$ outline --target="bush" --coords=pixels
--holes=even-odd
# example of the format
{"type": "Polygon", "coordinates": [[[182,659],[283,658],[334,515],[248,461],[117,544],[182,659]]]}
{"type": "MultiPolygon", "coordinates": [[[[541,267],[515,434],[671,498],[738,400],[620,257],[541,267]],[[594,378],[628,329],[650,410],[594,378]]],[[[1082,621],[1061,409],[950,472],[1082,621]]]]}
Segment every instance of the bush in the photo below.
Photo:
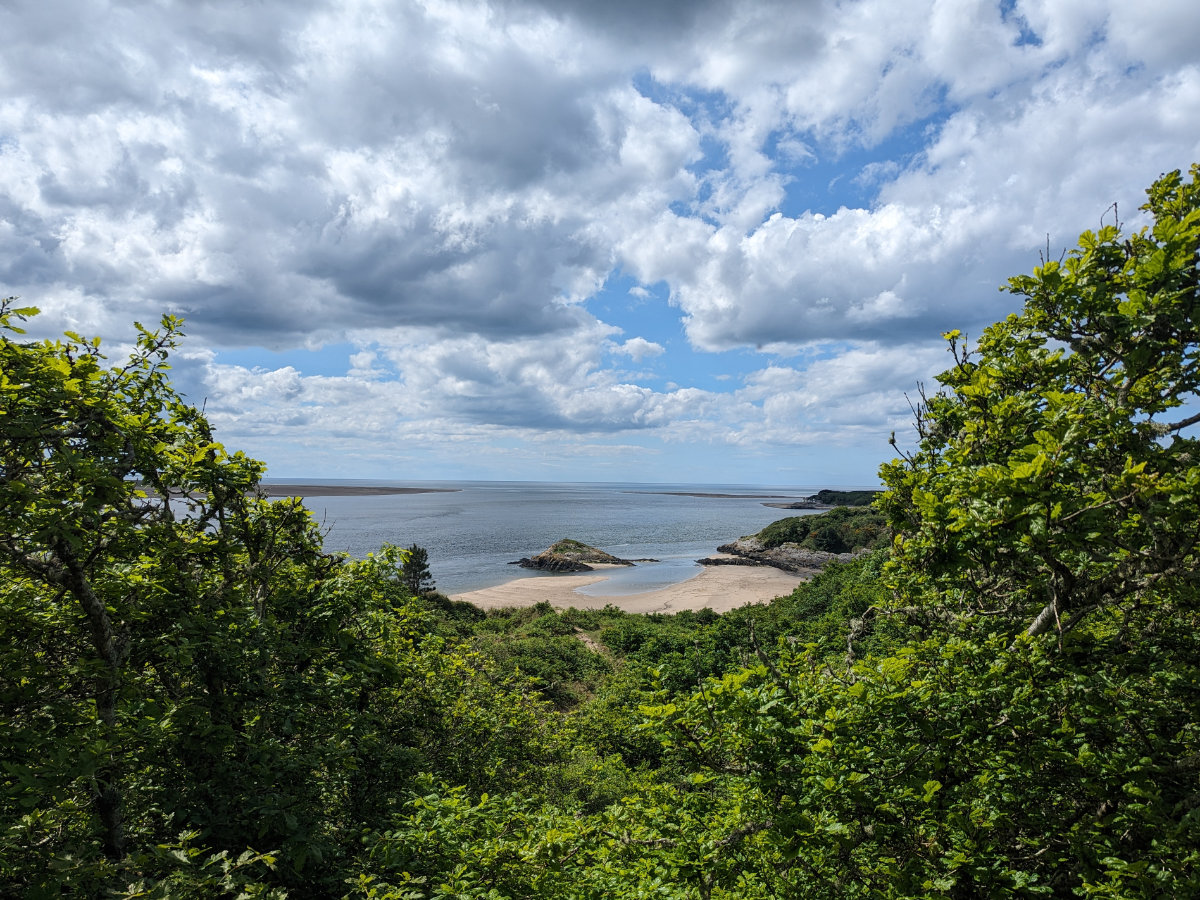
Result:
{"type": "Polygon", "coordinates": [[[892,533],[884,516],[872,509],[859,507],[840,507],[818,515],[790,517],[775,522],[762,529],[756,536],[768,550],[786,543],[794,543],[806,549],[837,553],[850,552],[860,549],[875,549],[886,545],[892,533]]]}

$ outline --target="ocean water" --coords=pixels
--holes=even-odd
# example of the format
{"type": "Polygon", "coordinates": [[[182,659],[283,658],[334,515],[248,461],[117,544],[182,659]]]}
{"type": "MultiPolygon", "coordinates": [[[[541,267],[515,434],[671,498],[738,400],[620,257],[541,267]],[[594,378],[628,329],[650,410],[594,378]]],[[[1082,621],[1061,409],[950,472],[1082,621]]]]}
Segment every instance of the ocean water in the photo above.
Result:
{"type": "Polygon", "coordinates": [[[596,596],[620,596],[652,590],[694,577],[701,569],[694,561],[715,552],[718,545],[755,532],[779,518],[807,513],[766,507],[763,502],[784,502],[813,494],[818,488],[714,485],[582,484],[510,482],[397,482],[327,481],[319,483],[344,485],[371,484],[454,489],[450,492],[361,496],[311,496],[305,501],[324,530],[326,550],[362,557],[386,543],[427,548],[436,589],[451,595],[540,574],[508,563],[523,557],[532,556],[563,537],[577,539],[623,558],[655,558],[661,562],[605,572],[610,578],[582,590],[596,596]],[[685,493],[736,495],[731,497],[681,496],[685,493]]]}

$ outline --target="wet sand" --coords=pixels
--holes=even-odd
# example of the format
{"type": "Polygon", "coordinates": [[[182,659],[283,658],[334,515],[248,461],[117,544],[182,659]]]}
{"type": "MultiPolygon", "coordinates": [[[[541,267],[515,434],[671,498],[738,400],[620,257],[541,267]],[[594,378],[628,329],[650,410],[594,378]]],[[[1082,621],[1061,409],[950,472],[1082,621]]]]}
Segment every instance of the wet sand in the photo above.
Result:
{"type": "Polygon", "coordinates": [[[674,612],[709,608],[721,614],[751,603],[764,603],[789,593],[807,577],[768,567],[722,566],[703,568],[698,575],[684,582],[644,593],[616,596],[594,596],[577,592],[576,588],[604,581],[608,577],[598,565],[593,573],[518,578],[494,587],[453,595],[452,600],[466,601],[484,609],[531,606],[543,601],[560,608],[598,609],[610,604],[630,613],[674,612]]]}

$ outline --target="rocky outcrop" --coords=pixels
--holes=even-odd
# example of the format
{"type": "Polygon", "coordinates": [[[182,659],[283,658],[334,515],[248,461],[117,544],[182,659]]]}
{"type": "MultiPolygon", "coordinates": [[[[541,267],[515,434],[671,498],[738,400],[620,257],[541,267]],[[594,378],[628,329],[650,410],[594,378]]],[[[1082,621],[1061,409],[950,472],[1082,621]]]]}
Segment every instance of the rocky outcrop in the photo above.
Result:
{"type": "Polygon", "coordinates": [[[776,547],[766,548],[755,537],[745,537],[733,542],[719,547],[718,552],[730,555],[725,557],[711,557],[697,561],[702,565],[747,565],[770,566],[794,573],[805,573],[819,570],[831,562],[846,562],[871,551],[863,550],[852,553],[837,554],[803,548],[794,543],[786,543],[776,547]]]}
{"type": "Polygon", "coordinates": [[[546,550],[532,557],[523,558],[513,563],[522,567],[544,571],[559,573],[592,571],[595,564],[633,566],[634,562],[616,557],[602,550],[572,539],[562,539],[546,550]]]}
{"type": "Polygon", "coordinates": [[[593,567],[587,564],[544,551],[532,557],[525,557],[510,564],[516,565],[525,568],[557,573],[565,573],[593,571],[593,567]]]}
{"type": "Polygon", "coordinates": [[[757,567],[765,564],[758,560],[746,557],[730,556],[721,556],[719,557],[708,557],[697,560],[698,564],[706,566],[752,566],[757,567]]]}

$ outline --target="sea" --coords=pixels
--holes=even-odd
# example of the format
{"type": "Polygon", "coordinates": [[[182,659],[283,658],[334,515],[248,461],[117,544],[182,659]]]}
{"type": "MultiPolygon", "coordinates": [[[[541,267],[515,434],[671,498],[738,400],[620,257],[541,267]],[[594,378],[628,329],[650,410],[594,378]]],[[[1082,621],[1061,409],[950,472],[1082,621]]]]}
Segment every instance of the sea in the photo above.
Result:
{"type": "Polygon", "coordinates": [[[388,543],[405,547],[415,544],[426,549],[436,589],[448,595],[494,586],[515,578],[541,575],[510,563],[538,553],[564,537],[579,540],[626,559],[651,558],[659,562],[606,571],[607,579],[580,589],[593,596],[622,596],[650,591],[687,580],[702,571],[696,560],[714,553],[718,546],[754,532],[783,517],[810,514],[808,510],[783,510],[763,505],[768,502],[788,502],[814,494],[818,488],[708,484],[577,483],[437,481],[306,480],[302,483],[336,486],[370,485],[436,489],[427,493],[306,497],[305,502],[324,531],[325,550],[361,558],[388,543]]]}

